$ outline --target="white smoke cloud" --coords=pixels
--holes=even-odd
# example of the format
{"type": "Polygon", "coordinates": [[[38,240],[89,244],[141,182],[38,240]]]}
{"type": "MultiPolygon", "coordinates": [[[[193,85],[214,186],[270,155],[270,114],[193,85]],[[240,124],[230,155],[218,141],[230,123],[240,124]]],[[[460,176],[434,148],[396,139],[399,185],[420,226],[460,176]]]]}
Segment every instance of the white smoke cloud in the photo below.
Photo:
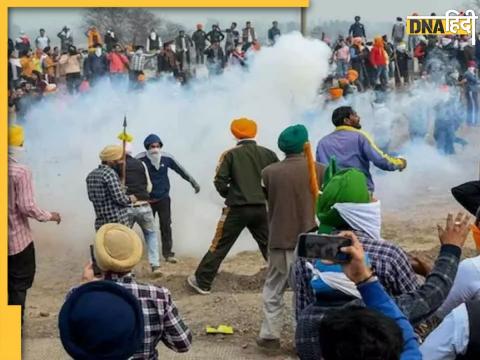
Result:
{"type": "MultiPolygon", "coordinates": [[[[163,141],[165,151],[171,153],[201,185],[202,191],[196,196],[190,185],[170,171],[174,249],[178,254],[201,255],[207,250],[215,231],[216,223],[220,217],[223,201],[213,188],[213,180],[216,164],[222,152],[236,144],[228,128],[232,119],[244,116],[257,120],[259,129],[258,143],[277,151],[276,141],[279,134],[289,124],[301,122],[297,115],[316,104],[318,87],[327,75],[330,49],[320,41],[304,39],[299,33],[283,36],[274,48],[264,48],[252,58],[248,72],[238,68],[228,68],[222,76],[197,81],[185,88],[165,81],[149,84],[140,92],[129,92],[113,88],[108,80],[100,84],[87,94],[77,97],[53,97],[34,107],[25,117],[27,155],[29,164],[34,172],[39,203],[47,209],[60,212],[64,220],[60,226],[35,226],[36,237],[71,247],[76,246],[83,248],[94,236],[94,216],[93,207],[87,197],[85,181],[87,174],[99,164],[98,154],[105,145],[119,142],[116,138],[121,131],[124,114],[128,115],[128,130],[135,138],[133,145],[134,154],[143,151],[143,139],[150,133],[157,133],[163,141]]],[[[244,234],[233,251],[255,248],[255,242],[244,234]]]]}
{"type": "MultiPolygon", "coordinates": [[[[329,48],[320,41],[303,39],[300,34],[282,36],[274,48],[262,48],[251,60],[248,72],[240,68],[228,68],[222,76],[211,78],[203,77],[185,88],[165,81],[149,84],[140,92],[130,92],[112,87],[108,81],[100,84],[89,93],[78,97],[53,97],[34,107],[25,119],[28,162],[34,171],[39,202],[45,208],[61,212],[64,220],[61,225],[43,225],[35,227],[36,239],[83,249],[94,237],[94,215],[93,208],[87,197],[85,179],[87,174],[99,164],[98,153],[105,145],[118,142],[116,136],[121,132],[124,113],[128,119],[128,130],[135,138],[133,145],[134,154],[143,151],[143,139],[150,133],[157,133],[164,141],[164,150],[172,154],[189,171],[202,187],[201,194],[195,195],[190,185],[170,171],[174,249],[179,254],[201,256],[207,249],[213,237],[223,202],[212,185],[216,164],[222,152],[236,144],[228,128],[232,119],[245,116],[255,119],[259,125],[258,142],[281,155],[276,144],[279,133],[291,123],[303,123],[308,127],[312,144],[332,131],[331,114],[336,105],[323,106],[317,90],[328,72],[329,48]]],[[[409,209],[423,203],[433,197],[446,195],[452,186],[478,177],[478,132],[460,132],[470,143],[465,150],[452,157],[446,157],[439,154],[431,140],[434,120],[433,108],[446,97],[436,87],[415,87],[408,93],[394,93],[389,96],[383,113],[374,111],[372,105],[375,97],[372,92],[358,94],[351,103],[362,118],[363,129],[377,136],[383,131],[392,139],[390,149],[406,157],[409,166],[404,172],[387,173],[372,169],[376,186],[376,196],[381,199],[384,210],[409,209]],[[426,115],[423,124],[428,130],[427,141],[408,142],[408,118],[423,111],[426,115]]],[[[234,247],[233,252],[256,248],[255,242],[246,231],[234,247]]]]}

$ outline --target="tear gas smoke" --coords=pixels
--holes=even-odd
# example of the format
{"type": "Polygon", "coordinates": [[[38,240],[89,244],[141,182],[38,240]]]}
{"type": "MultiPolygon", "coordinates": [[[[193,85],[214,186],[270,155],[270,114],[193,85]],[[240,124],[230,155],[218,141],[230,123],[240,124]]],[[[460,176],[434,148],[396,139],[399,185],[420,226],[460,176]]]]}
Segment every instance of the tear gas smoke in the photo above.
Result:
{"type": "MultiPolygon", "coordinates": [[[[322,106],[317,91],[328,72],[329,47],[319,41],[303,39],[299,33],[282,36],[274,48],[264,48],[251,59],[248,72],[238,68],[228,68],[222,76],[195,81],[186,88],[164,81],[147,85],[142,92],[129,92],[112,87],[108,80],[100,84],[87,94],[72,98],[50,98],[32,109],[24,120],[26,126],[28,161],[34,172],[39,203],[44,207],[61,212],[64,220],[59,229],[55,225],[36,227],[36,236],[56,243],[84,247],[94,236],[94,215],[93,208],[87,197],[85,179],[87,174],[99,164],[98,153],[105,145],[118,142],[116,136],[120,132],[124,114],[128,117],[128,132],[134,136],[133,154],[144,151],[142,143],[147,134],[156,133],[163,139],[165,151],[171,153],[201,185],[202,191],[196,196],[188,183],[170,171],[174,249],[177,253],[200,256],[207,250],[213,236],[223,202],[215,190],[212,182],[217,162],[222,152],[236,144],[228,128],[232,119],[245,116],[255,119],[259,124],[258,143],[273,149],[282,158],[276,144],[279,133],[290,124],[302,122],[309,128],[312,145],[333,130],[331,115],[336,105],[322,106]]],[[[446,98],[436,88],[418,87],[405,94],[391,94],[383,106],[372,105],[375,97],[371,92],[357,95],[351,103],[362,118],[363,128],[389,144],[389,150],[400,153],[408,159],[408,169],[401,173],[389,173],[373,170],[377,196],[382,200],[383,209],[396,209],[419,205],[429,193],[446,194],[453,185],[478,177],[478,164],[473,162],[474,152],[478,153],[478,139],[473,138],[467,150],[454,157],[440,156],[436,149],[423,141],[407,142],[409,125],[427,128],[427,140],[431,138],[434,107],[446,98]]],[[[235,245],[233,252],[257,247],[250,235],[244,234],[235,245]]]]}
{"type": "MultiPolygon", "coordinates": [[[[235,142],[228,128],[232,119],[244,116],[257,120],[259,129],[258,138],[259,143],[277,151],[276,140],[283,128],[299,120],[294,115],[315,103],[319,86],[327,74],[330,49],[320,41],[303,39],[300,34],[291,34],[281,38],[275,47],[263,49],[252,58],[248,73],[239,68],[228,68],[222,76],[198,81],[186,88],[164,81],[147,85],[142,92],[130,92],[112,88],[109,81],[99,84],[88,93],[78,97],[50,98],[32,108],[24,120],[28,163],[34,172],[38,202],[43,207],[60,212],[64,220],[60,226],[44,225],[36,227],[36,238],[51,239],[53,243],[84,246],[94,237],[94,210],[87,197],[85,179],[88,173],[99,164],[98,152],[106,145],[119,142],[116,137],[121,132],[124,113],[128,121],[128,132],[134,136],[133,154],[143,151],[143,139],[150,133],[158,133],[164,144],[164,151],[172,154],[201,185],[202,191],[196,196],[188,183],[170,170],[174,251],[180,254],[200,255],[206,251],[213,237],[223,202],[213,187],[213,178],[218,160],[223,151],[234,146],[235,142]]],[[[235,250],[255,248],[255,243],[248,234],[239,240],[235,250]]]]}

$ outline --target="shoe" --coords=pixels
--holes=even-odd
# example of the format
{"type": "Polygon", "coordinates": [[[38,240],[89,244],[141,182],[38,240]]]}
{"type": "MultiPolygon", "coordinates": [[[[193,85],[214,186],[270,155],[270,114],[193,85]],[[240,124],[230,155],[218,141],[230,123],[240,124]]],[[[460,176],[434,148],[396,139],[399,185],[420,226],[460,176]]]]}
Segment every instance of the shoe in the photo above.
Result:
{"type": "Polygon", "coordinates": [[[178,261],[175,257],[171,256],[166,258],[166,262],[173,264],[179,263],[178,262],[178,261]]]}
{"type": "Polygon", "coordinates": [[[161,270],[160,266],[151,266],[152,275],[153,274],[159,276],[163,275],[163,274],[161,270]]]}
{"type": "Polygon", "coordinates": [[[263,349],[268,350],[280,350],[280,340],[278,339],[265,339],[257,336],[256,341],[257,346],[263,349]]]}
{"type": "Polygon", "coordinates": [[[194,290],[198,293],[202,295],[206,295],[210,294],[210,292],[209,290],[205,290],[200,287],[197,282],[195,275],[189,275],[187,279],[187,284],[194,290]]]}

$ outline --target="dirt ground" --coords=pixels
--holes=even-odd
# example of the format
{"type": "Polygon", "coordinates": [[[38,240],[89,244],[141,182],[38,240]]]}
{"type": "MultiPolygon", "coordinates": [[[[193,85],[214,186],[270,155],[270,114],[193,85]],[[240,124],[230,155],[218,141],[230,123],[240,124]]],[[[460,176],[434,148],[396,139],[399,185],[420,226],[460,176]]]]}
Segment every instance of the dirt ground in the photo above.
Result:
{"type": "MultiPolygon", "coordinates": [[[[139,281],[153,283],[170,289],[181,314],[194,333],[194,346],[189,355],[180,355],[179,358],[198,359],[261,359],[265,358],[280,359],[296,358],[293,348],[293,332],[289,316],[291,293],[287,293],[284,332],[282,342],[282,353],[278,355],[266,355],[256,348],[255,341],[262,320],[261,293],[265,272],[263,260],[257,251],[240,253],[227,259],[214,283],[211,295],[201,296],[194,293],[184,285],[187,275],[194,273],[199,258],[180,257],[178,265],[162,264],[164,276],[160,278],[152,278],[143,262],[136,271],[139,281]],[[232,325],[235,332],[232,336],[206,335],[204,330],[207,325],[217,326],[221,324],[232,325]]],[[[78,283],[86,257],[79,256],[77,251],[57,245],[52,241],[37,240],[37,277],[28,297],[24,333],[24,359],[46,360],[67,359],[58,341],[57,316],[65,295],[70,288],[78,283]]],[[[448,212],[461,209],[450,194],[447,187],[436,174],[418,173],[419,177],[437,177],[438,181],[429,181],[429,186],[419,186],[411,189],[410,197],[418,195],[416,200],[393,206],[387,202],[383,207],[383,237],[431,261],[437,256],[439,244],[436,231],[436,224],[441,223],[448,212]]],[[[469,238],[464,255],[473,256],[473,240],[469,238]]],[[[178,358],[172,352],[161,349],[161,359],[178,358]]],[[[461,157],[474,160],[478,150],[475,146],[473,153],[461,157]]],[[[478,143],[478,132],[468,140],[478,143]]],[[[477,169],[467,175],[479,174],[477,169]]],[[[379,198],[387,194],[380,191],[379,198]]]]}

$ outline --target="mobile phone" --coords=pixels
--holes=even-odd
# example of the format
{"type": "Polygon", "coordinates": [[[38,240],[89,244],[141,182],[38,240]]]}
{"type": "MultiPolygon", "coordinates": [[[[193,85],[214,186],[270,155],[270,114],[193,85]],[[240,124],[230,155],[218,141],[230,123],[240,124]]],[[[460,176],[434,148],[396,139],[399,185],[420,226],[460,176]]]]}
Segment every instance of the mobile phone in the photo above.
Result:
{"type": "Polygon", "coordinates": [[[327,260],[336,263],[347,263],[352,259],[349,255],[340,251],[341,248],[352,246],[352,240],[349,238],[339,236],[310,233],[304,233],[299,235],[298,254],[301,257],[313,259],[327,260]]]}
{"type": "Polygon", "coordinates": [[[97,277],[102,275],[102,271],[101,270],[98,266],[94,255],[94,246],[92,245],[90,245],[90,254],[92,263],[93,273],[94,271],[94,276],[97,277]]]}

